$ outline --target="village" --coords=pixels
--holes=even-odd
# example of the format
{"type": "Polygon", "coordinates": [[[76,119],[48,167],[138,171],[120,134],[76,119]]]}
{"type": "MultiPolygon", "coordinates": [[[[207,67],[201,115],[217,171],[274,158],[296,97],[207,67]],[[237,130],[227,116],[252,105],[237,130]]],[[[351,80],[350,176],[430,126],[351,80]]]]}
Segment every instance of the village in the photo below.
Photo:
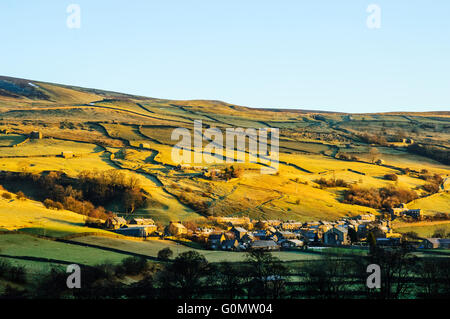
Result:
{"type": "MultiPolygon", "coordinates": [[[[161,239],[180,240],[186,240],[200,244],[204,248],[213,250],[236,251],[262,250],[266,251],[289,250],[304,250],[314,247],[369,247],[369,234],[372,234],[377,246],[393,247],[401,245],[405,240],[402,234],[394,232],[392,226],[392,220],[399,218],[405,218],[411,220],[422,220],[421,209],[408,209],[406,205],[401,203],[400,207],[391,209],[388,215],[377,216],[373,214],[366,214],[334,221],[317,221],[307,222],[272,220],[252,220],[247,217],[208,217],[208,226],[201,226],[188,222],[172,221],[165,227],[156,224],[152,219],[142,218],[133,218],[128,222],[122,217],[109,217],[102,227],[118,234],[131,237],[147,238],[156,237],[161,239]]],[[[450,249],[450,239],[436,238],[421,238],[420,240],[408,241],[408,245],[415,248],[438,249],[450,249]]]]}

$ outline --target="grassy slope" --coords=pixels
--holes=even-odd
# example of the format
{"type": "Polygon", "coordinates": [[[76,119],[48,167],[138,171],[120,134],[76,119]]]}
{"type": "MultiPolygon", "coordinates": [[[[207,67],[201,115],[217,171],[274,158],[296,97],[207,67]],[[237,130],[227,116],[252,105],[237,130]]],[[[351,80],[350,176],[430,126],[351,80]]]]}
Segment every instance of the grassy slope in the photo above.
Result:
{"type": "MultiPolygon", "coordinates": [[[[13,194],[13,199],[5,199],[0,196],[0,228],[11,230],[22,230],[33,233],[50,236],[61,236],[76,233],[95,231],[106,232],[101,230],[89,228],[84,226],[85,216],[64,210],[59,211],[45,208],[42,203],[30,200],[17,200],[13,194]]],[[[0,191],[1,195],[5,191],[0,191]]]]}
{"type": "Polygon", "coordinates": [[[411,232],[415,232],[421,237],[431,237],[436,230],[441,229],[445,229],[449,234],[450,230],[450,224],[449,220],[444,222],[430,222],[408,223],[404,223],[396,225],[394,223],[394,228],[396,232],[404,233],[411,232]]]}
{"type": "Polygon", "coordinates": [[[1,253],[10,256],[25,256],[43,258],[47,258],[89,265],[95,265],[107,261],[118,263],[129,256],[128,255],[92,248],[62,243],[49,240],[36,238],[26,235],[0,235],[0,241],[1,253]]]}
{"type": "MultiPolygon", "coordinates": [[[[441,128],[448,122],[449,114],[354,114],[351,118],[344,114],[291,111],[278,111],[251,109],[218,101],[174,101],[130,96],[123,94],[30,81],[45,91],[51,100],[15,99],[0,97],[0,108],[29,109],[25,113],[21,111],[7,114],[16,119],[42,119],[46,122],[58,124],[62,119],[80,123],[95,120],[109,121],[92,133],[92,139],[97,139],[106,131],[113,139],[103,136],[108,143],[127,141],[133,146],[138,146],[142,142],[148,143],[152,153],[143,150],[127,160],[120,160],[116,163],[133,175],[130,170],[143,170],[158,177],[166,189],[156,184],[154,178],[138,174],[144,187],[158,204],[138,211],[139,215],[148,215],[165,222],[171,219],[188,219],[198,217],[192,210],[179,203],[177,199],[167,192],[176,193],[171,184],[192,187],[198,191],[188,195],[197,200],[205,200],[202,193],[213,191],[208,201],[220,213],[257,217],[307,220],[316,219],[332,219],[345,215],[353,215],[373,210],[369,208],[350,205],[340,203],[343,188],[318,189],[312,181],[321,177],[330,178],[334,177],[372,187],[383,187],[394,183],[382,179],[384,174],[400,172],[397,168],[407,167],[418,170],[426,168],[434,173],[450,174],[449,167],[423,157],[409,154],[400,149],[378,148],[383,158],[390,167],[384,167],[366,163],[341,161],[331,157],[337,150],[356,154],[362,159],[366,158],[370,147],[365,144],[350,142],[327,141],[318,137],[297,137],[284,130],[290,136],[281,136],[280,176],[271,176],[248,173],[241,179],[235,189],[221,182],[208,182],[194,177],[196,172],[189,172],[185,175],[171,173],[166,164],[174,165],[171,156],[171,129],[161,127],[191,127],[193,119],[201,119],[205,125],[223,127],[231,124],[247,127],[263,127],[272,126],[292,129],[301,128],[307,131],[336,136],[348,130],[358,132],[370,129],[385,129],[388,133],[400,128],[405,129],[417,122],[441,128]],[[308,185],[292,182],[297,178],[308,185]]],[[[77,150],[88,155],[80,159],[65,160],[57,158],[0,159],[0,169],[41,171],[47,169],[61,169],[73,175],[83,169],[109,169],[117,166],[108,160],[108,155],[98,152],[87,144],[45,144],[49,141],[38,141],[45,146],[46,154],[54,154],[63,150],[77,150]]],[[[448,197],[438,199],[433,197],[422,200],[428,213],[445,211],[448,197]]],[[[419,190],[425,181],[401,174],[398,186],[419,190]]],[[[4,154],[18,155],[25,154],[36,154],[37,147],[3,148],[4,154]]],[[[89,133],[84,134],[82,129],[77,129],[74,135],[89,141],[89,133]]],[[[435,141],[440,136],[437,132],[430,130],[425,133],[435,141]]],[[[409,133],[416,139],[424,135],[420,126],[418,133],[409,133]]],[[[50,133],[60,134],[55,126],[50,133]]],[[[261,167],[253,164],[246,168],[257,168],[261,167]]],[[[64,136],[70,136],[66,129],[64,136]]]]}

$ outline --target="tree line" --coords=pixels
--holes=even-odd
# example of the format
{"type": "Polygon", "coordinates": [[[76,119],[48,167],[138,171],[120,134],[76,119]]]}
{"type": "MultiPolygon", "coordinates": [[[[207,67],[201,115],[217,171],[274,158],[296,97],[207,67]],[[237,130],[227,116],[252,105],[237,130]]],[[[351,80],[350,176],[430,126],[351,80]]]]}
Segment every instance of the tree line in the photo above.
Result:
{"type": "Polygon", "coordinates": [[[446,258],[416,258],[407,247],[392,248],[388,249],[377,247],[374,243],[368,255],[327,255],[321,259],[294,263],[285,263],[268,252],[254,251],[248,253],[245,262],[230,262],[210,263],[203,255],[196,251],[187,251],[170,260],[171,253],[166,252],[160,255],[160,262],[149,262],[143,258],[131,257],[126,259],[118,265],[107,263],[82,269],[83,287],[79,289],[68,289],[66,285],[67,274],[64,270],[52,269],[49,273],[42,277],[32,290],[9,289],[3,297],[52,298],[73,298],[88,299],[111,298],[144,299],[190,299],[194,298],[217,299],[348,299],[356,298],[375,299],[424,298],[447,298],[450,292],[450,260],[446,258]],[[369,289],[366,282],[369,275],[366,267],[371,264],[378,264],[381,270],[381,288],[369,289]],[[128,275],[139,276],[140,280],[130,284],[125,284],[123,278],[128,275]]]}
{"type": "Polygon", "coordinates": [[[424,156],[435,160],[447,165],[450,165],[450,150],[439,147],[430,145],[424,145],[415,143],[413,144],[408,146],[407,148],[408,152],[424,156]]]}

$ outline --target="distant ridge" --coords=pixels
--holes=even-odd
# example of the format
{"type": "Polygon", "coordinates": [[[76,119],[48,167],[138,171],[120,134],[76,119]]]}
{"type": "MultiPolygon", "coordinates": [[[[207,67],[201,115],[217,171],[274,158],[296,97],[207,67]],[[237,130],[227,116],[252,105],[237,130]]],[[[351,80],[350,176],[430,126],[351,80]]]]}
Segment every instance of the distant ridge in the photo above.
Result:
{"type": "Polygon", "coordinates": [[[386,114],[399,115],[412,114],[439,115],[450,116],[450,111],[405,112],[399,112],[395,111],[389,112],[363,113],[351,113],[335,111],[328,111],[305,109],[275,108],[267,108],[240,106],[217,100],[204,100],[200,99],[190,100],[176,100],[162,99],[99,89],[82,87],[64,84],[60,84],[5,76],[0,76],[0,100],[22,100],[41,101],[45,103],[59,103],[68,104],[76,103],[78,98],[80,103],[95,102],[103,99],[122,99],[145,100],[150,100],[174,104],[181,107],[190,107],[192,104],[198,106],[202,104],[213,106],[222,107],[240,111],[251,110],[273,112],[282,112],[306,114],[310,113],[335,114],[345,115],[352,114],[386,114]],[[64,89],[64,92],[58,92],[58,89],[64,89]],[[82,92],[82,97],[76,95],[82,92]]]}

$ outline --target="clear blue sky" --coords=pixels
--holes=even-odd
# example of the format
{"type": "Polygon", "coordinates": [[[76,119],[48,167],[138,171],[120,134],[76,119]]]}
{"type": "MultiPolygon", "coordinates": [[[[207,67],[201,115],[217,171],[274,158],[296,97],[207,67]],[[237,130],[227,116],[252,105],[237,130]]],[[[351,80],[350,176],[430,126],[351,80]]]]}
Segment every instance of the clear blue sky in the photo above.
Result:
{"type": "Polygon", "coordinates": [[[450,110],[450,0],[367,0],[313,0],[309,1],[219,0],[131,0],[127,1],[101,0],[40,0],[1,0],[0,5],[0,74],[37,80],[111,90],[154,97],[177,99],[215,99],[253,107],[299,108],[353,112],[450,110]],[[81,29],[68,29],[66,8],[71,2],[81,6],[81,29]],[[381,9],[381,29],[367,29],[367,5],[377,3],[381,9]]]}

